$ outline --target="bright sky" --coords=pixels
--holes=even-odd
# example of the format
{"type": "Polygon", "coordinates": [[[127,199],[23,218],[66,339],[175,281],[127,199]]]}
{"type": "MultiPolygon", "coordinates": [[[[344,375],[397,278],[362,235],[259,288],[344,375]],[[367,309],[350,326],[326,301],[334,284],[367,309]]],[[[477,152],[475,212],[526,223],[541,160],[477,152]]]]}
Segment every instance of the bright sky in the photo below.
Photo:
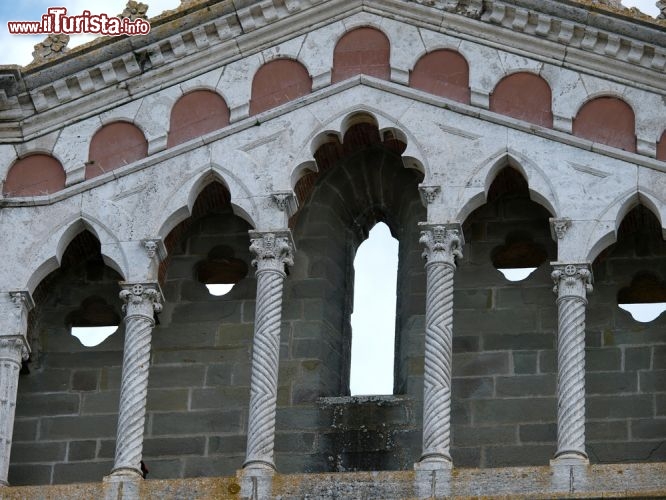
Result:
{"type": "MultiPolygon", "coordinates": [[[[9,35],[7,27],[7,21],[37,21],[41,19],[41,15],[47,12],[48,7],[61,6],[68,8],[68,14],[79,14],[88,9],[93,14],[105,14],[114,16],[122,12],[127,2],[123,0],[22,0],[15,1],[2,0],[0,4],[0,57],[0,64],[15,64],[26,65],[32,61],[33,46],[44,39],[46,35],[9,35]]],[[[154,17],[165,10],[174,9],[180,5],[180,0],[146,0],[149,6],[148,17],[154,17]]],[[[637,6],[642,12],[656,17],[659,12],[655,5],[656,0],[624,0],[623,4],[628,7],[637,6]]],[[[69,47],[77,46],[94,38],[90,35],[75,35],[70,40],[69,47]]]]}

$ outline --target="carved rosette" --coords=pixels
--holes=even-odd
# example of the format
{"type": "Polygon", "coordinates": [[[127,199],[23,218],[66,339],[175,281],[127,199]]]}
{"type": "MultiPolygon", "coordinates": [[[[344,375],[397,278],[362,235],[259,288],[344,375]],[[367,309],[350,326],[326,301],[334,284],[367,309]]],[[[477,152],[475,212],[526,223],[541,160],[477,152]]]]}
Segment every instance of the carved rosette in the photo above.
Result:
{"type": "Polygon", "coordinates": [[[160,312],[162,299],[157,284],[133,284],[125,283],[119,297],[124,301],[123,310],[125,314],[125,339],[116,447],[116,452],[113,473],[118,474],[132,473],[141,476],[141,465],[143,441],[149,368],[151,336],[154,325],[154,313],[160,312]]]}
{"type": "Polygon", "coordinates": [[[274,469],[273,456],[277,394],[280,335],[283,283],[285,276],[285,265],[293,266],[293,246],[289,233],[279,234],[250,232],[251,240],[250,250],[255,256],[253,263],[257,269],[257,292],[252,367],[247,453],[244,468],[274,469]]]}
{"type": "Polygon", "coordinates": [[[554,290],[558,295],[558,439],[556,458],[561,457],[586,459],[585,444],[585,309],[587,302],[586,295],[592,291],[592,277],[588,264],[568,264],[566,265],[555,265],[552,277],[555,283],[554,290]]]}
{"type": "Polygon", "coordinates": [[[461,258],[462,240],[459,229],[452,229],[441,226],[436,226],[422,232],[420,242],[426,247],[423,255],[427,260],[427,281],[426,314],[424,389],[423,452],[419,465],[438,463],[445,467],[450,466],[450,434],[452,347],[453,287],[456,257],[461,258]]]}
{"type": "Polygon", "coordinates": [[[28,359],[29,349],[24,335],[11,335],[9,336],[0,336],[0,485],[8,485],[7,481],[13,431],[17,391],[21,361],[28,359]]]}
{"type": "Polygon", "coordinates": [[[68,51],[67,46],[70,39],[69,35],[65,34],[49,34],[43,41],[35,45],[32,53],[33,59],[32,64],[50,60],[68,51]]]}
{"type": "Polygon", "coordinates": [[[657,17],[657,19],[664,20],[666,20],[666,0],[658,0],[655,4],[660,11],[660,13],[657,17]]]}

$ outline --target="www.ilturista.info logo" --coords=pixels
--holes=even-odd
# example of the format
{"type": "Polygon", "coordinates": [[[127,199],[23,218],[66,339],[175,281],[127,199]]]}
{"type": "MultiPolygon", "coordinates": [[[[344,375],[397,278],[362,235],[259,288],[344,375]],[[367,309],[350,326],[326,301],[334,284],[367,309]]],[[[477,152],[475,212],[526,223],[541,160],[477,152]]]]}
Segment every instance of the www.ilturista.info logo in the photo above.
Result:
{"type": "Polygon", "coordinates": [[[11,21],[7,22],[8,29],[11,34],[27,35],[36,34],[92,34],[116,36],[125,35],[143,35],[150,32],[150,23],[146,20],[141,18],[133,20],[126,17],[122,18],[103,14],[96,15],[85,9],[81,15],[67,16],[67,9],[63,7],[49,7],[47,13],[41,16],[41,21],[11,21]]]}

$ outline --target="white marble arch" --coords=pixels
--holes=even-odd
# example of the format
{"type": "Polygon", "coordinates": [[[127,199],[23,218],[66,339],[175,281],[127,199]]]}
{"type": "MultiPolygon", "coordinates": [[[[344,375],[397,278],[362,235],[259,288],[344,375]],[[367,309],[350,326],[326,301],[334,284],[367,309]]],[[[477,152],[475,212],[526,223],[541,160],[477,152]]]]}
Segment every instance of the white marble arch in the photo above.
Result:
{"type": "Polygon", "coordinates": [[[511,149],[504,148],[482,161],[462,184],[457,195],[454,199],[458,200],[458,210],[455,220],[462,224],[472,212],[486,203],[489,189],[499,172],[506,167],[511,167],[517,170],[526,179],[531,199],[548,210],[553,217],[558,217],[561,211],[560,204],[556,191],[551,181],[542,168],[535,162],[526,156],[511,149]]]}

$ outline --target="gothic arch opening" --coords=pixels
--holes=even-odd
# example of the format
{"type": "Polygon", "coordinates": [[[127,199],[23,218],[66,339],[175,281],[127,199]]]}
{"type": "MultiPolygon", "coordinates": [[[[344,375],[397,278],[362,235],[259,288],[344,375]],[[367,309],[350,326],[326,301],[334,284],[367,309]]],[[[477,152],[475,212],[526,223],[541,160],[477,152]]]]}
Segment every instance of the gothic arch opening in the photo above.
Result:
{"type": "Polygon", "coordinates": [[[144,461],[150,472],[150,478],[172,478],[229,475],[241,468],[245,453],[250,388],[251,354],[256,288],[249,249],[249,224],[233,213],[228,190],[222,183],[212,180],[198,194],[189,217],[175,226],[164,240],[169,255],[161,264],[160,279],[165,301],[159,324],[153,333],[144,451],[144,461]],[[206,284],[234,284],[230,291],[222,295],[211,294],[206,284]]]}
{"type": "Polygon", "coordinates": [[[636,205],[623,219],[618,229],[616,242],[602,251],[593,262],[594,291],[588,297],[586,320],[586,446],[590,461],[594,463],[661,461],[666,460],[666,428],[663,424],[666,408],[662,395],[666,385],[666,315],[661,314],[648,322],[637,321],[631,313],[618,307],[620,303],[652,303],[664,300],[664,280],[666,276],[666,245],[658,218],[644,205],[636,205]]]}
{"type": "Polygon", "coordinates": [[[32,352],[19,381],[16,418],[9,479],[12,485],[64,483],[94,481],[109,473],[113,465],[124,335],[118,282],[123,278],[104,264],[99,240],[85,229],[72,239],[63,255],[60,267],[48,275],[37,287],[33,295],[36,304],[29,316],[28,336],[32,352]],[[75,325],[97,325],[110,322],[118,326],[118,330],[96,346],[86,346],[70,332],[75,325]]]}
{"type": "Polygon", "coordinates": [[[499,171],[489,189],[486,203],[472,212],[463,223],[465,246],[454,277],[452,420],[452,459],[459,466],[491,467],[546,464],[555,452],[556,428],[556,368],[553,363],[556,355],[557,311],[549,264],[557,255],[556,243],[551,239],[548,210],[531,200],[527,182],[518,170],[508,166],[499,171]],[[537,268],[527,278],[517,282],[508,280],[497,270],[528,267],[537,268]]]}

